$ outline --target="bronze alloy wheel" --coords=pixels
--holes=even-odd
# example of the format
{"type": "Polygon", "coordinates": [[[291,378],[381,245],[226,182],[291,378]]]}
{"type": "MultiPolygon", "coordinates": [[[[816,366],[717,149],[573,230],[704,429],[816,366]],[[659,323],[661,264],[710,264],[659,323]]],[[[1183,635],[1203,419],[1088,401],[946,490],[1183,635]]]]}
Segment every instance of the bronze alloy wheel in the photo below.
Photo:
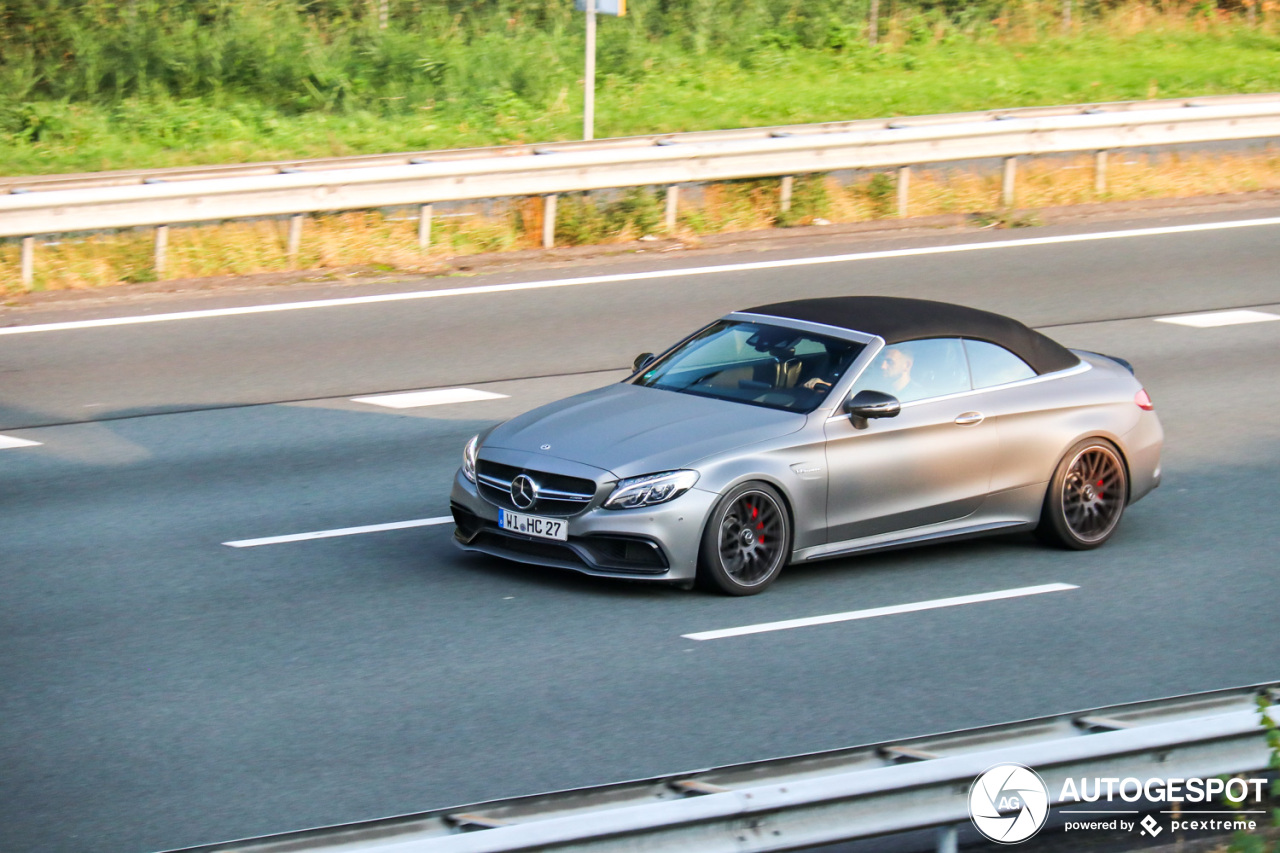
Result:
{"type": "Polygon", "coordinates": [[[732,595],[748,595],[763,591],[776,578],[787,561],[791,544],[791,533],[789,519],[780,496],[772,487],[762,483],[748,483],[731,490],[720,502],[711,517],[704,535],[699,567],[699,579],[704,585],[732,595]]]}
{"type": "Polygon", "coordinates": [[[1097,547],[1109,539],[1116,529],[1128,499],[1128,485],[1126,467],[1113,446],[1104,440],[1092,439],[1077,444],[1064,457],[1055,473],[1037,532],[1043,537],[1071,549],[1082,550],[1097,547]]]}

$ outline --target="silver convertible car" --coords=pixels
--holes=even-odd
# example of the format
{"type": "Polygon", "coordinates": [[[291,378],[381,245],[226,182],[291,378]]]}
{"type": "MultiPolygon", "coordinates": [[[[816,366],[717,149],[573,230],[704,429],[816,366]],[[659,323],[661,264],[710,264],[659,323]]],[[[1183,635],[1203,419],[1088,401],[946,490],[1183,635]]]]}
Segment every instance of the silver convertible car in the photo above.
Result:
{"type": "Polygon", "coordinates": [[[1127,361],[1065,347],[1012,319],[959,305],[903,298],[856,296],[783,302],[730,313],[658,355],[642,354],[626,380],[532,410],[469,440],[450,495],[457,544],[465,549],[589,574],[702,586],[734,595],[759,593],[789,564],[998,532],[1032,530],[1044,540],[1071,549],[1091,549],[1111,538],[1126,507],[1159,485],[1162,429],[1149,397],[1127,361]]]}

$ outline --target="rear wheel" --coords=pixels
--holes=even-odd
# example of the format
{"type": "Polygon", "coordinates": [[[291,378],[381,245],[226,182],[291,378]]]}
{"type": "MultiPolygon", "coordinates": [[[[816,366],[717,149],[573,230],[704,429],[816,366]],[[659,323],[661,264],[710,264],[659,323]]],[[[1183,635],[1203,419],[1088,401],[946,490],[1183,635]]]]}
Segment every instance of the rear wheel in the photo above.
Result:
{"type": "Polygon", "coordinates": [[[787,561],[791,546],[791,528],[783,500],[776,490],[764,483],[753,482],[740,485],[726,493],[716,505],[704,530],[699,557],[698,580],[702,586],[731,595],[749,595],[761,592],[774,581],[787,561]]]}
{"type": "Polygon", "coordinates": [[[1036,532],[1041,539],[1074,550],[1084,550],[1099,547],[1112,536],[1122,516],[1128,496],[1127,469],[1112,443],[1099,439],[1087,439],[1073,446],[1061,460],[1050,483],[1036,532]]]}

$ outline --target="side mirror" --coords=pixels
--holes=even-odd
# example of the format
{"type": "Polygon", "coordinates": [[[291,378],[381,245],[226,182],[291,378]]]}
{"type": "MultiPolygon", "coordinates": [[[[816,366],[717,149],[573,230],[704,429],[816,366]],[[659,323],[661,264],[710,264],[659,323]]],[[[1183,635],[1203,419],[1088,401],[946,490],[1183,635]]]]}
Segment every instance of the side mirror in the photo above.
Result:
{"type": "Polygon", "coordinates": [[[897,398],[889,394],[872,390],[863,390],[844,402],[843,410],[854,418],[854,425],[860,428],[865,427],[866,419],[895,417],[900,413],[901,403],[897,398]]]}
{"type": "Polygon", "coordinates": [[[633,371],[638,372],[653,362],[656,358],[655,354],[650,352],[647,352],[637,355],[633,362],[633,371]]]}

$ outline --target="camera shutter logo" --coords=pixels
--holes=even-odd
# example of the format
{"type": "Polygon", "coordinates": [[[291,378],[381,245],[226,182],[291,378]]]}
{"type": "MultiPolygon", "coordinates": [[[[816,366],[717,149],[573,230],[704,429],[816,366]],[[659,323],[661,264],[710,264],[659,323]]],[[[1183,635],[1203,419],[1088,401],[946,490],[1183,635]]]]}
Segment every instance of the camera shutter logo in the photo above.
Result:
{"type": "Polygon", "coordinates": [[[993,766],[980,775],[971,786],[969,798],[969,811],[972,822],[983,836],[996,843],[1013,844],[1027,840],[1036,834],[1046,822],[1049,809],[1049,796],[1044,782],[1036,772],[1023,765],[1008,763],[993,766]]]}

